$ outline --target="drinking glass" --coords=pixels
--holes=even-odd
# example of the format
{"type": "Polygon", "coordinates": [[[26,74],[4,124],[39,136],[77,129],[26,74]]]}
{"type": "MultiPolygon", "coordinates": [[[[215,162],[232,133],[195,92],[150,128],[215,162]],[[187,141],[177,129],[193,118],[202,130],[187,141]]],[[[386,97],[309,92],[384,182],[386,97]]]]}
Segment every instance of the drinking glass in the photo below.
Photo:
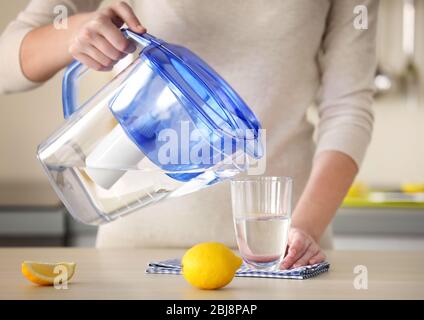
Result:
{"type": "Polygon", "coordinates": [[[252,269],[271,270],[277,270],[285,254],[288,238],[288,232],[290,225],[291,218],[292,194],[292,187],[293,183],[291,177],[261,176],[246,176],[248,177],[235,178],[231,182],[232,206],[234,224],[238,246],[241,256],[246,264],[252,269]]]}

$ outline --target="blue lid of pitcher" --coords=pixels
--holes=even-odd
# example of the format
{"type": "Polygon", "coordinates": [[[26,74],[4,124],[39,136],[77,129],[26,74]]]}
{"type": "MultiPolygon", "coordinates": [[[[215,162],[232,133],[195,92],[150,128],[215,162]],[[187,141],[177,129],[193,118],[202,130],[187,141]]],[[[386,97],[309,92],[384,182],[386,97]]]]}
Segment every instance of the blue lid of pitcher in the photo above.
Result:
{"type": "Polygon", "coordinates": [[[198,56],[187,48],[175,44],[171,44],[147,34],[142,36],[150,40],[151,44],[143,50],[143,54],[150,62],[153,68],[167,81],[173,85],[169,87],[190,113],[196,112],[196,116],[203,120],[204,124],[216,131],[221,131],[223,135],[242,141],[245,145],[245,152],[258,159],[262,156],[262,148],[260,140],[260,123],[254,114],[243,100],[235,91],[217,72],[198,56]]]}

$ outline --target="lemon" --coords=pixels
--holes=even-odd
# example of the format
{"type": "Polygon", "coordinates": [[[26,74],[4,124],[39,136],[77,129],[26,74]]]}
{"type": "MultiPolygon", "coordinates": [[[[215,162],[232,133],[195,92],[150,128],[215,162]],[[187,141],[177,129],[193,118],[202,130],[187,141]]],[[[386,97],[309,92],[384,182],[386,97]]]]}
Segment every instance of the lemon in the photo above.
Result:
{"type": "Polygon", "coordinates": [[[206,242],[195,245],[186,252],[182,259],[182,269],[184,278],[193,286],[203,289],[216,289],[224,287],[231,282],[237,270],[242,265],[242,259],[234,254],[231,250],[221,243],[213,242],[206,242]]]}
{"type": "Polygon", "coordinates": [[[75,270],[76,264],[72,262],[48,263],[29,261],[24,261],[22,264],[21,269],[23,276],[32,282],[41,285],[53,285],[56,277],[60,276],[64,272],[62,268],[55,268],[59,266],[66,268],[67,276],[66,280],[70,280],[74,274],[75,270]]]}

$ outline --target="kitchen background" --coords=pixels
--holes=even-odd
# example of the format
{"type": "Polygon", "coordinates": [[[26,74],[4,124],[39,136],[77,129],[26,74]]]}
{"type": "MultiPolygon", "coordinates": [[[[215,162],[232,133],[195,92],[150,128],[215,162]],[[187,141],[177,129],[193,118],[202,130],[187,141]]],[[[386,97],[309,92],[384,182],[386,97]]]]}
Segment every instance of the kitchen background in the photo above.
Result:
{"type": "MultiPolygon", "coordinates": [[[[424,144],[423,140],[424,134],[424,0],[380,0],[378,34],[378,54],[379,66],[376,78],[377,92],[374,109],[376,118],[372,142],[356,183],[334,221],[335,247],[341,249],[411,250],[424,248],[424,144]]],[[[94,246],[96,228],[82,225],[72,220],[61,205],[50,186],[35,156],[37,145],[53,132],[63,120],[60,98],[62,72],[43,86],[30,92],[8,95],[0,95],[0,197],[0,246],[35,246],[50,245],[94,246]]],[[[0,31],[6,26],[29,1],[23,0],[2,2],[0,13],[0,31]]],[[[94,92],[111,75],[97,74],[84,85],[86,92],[94,92]]],[[[309,115],[312,122],[316,120],[316,115],[312,107],[309,115]]]]}

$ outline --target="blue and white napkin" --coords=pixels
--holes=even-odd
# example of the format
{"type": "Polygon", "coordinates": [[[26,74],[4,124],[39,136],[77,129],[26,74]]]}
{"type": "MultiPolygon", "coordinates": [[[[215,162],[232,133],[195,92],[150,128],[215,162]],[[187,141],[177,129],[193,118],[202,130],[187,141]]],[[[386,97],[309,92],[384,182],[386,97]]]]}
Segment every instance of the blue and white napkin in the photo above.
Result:
{"type": "MultiPolygon", "coordinates": [[[[312,265],[304,266],[288,270],[266,271],[250,269],[244,264],[238,269],[235,276],[238,277],[250,277],[269,278],[292,279],[297,279],[301,280],[311,278],[329,270],[330,264],[327,262],[323,262],[312,265]]],[[[167,260],[154,262],[149,263],[148,267],[145,272],[152,274],[169,274],[180,275],[182,270],[180,259],[171,259],[167,260]]]]}

